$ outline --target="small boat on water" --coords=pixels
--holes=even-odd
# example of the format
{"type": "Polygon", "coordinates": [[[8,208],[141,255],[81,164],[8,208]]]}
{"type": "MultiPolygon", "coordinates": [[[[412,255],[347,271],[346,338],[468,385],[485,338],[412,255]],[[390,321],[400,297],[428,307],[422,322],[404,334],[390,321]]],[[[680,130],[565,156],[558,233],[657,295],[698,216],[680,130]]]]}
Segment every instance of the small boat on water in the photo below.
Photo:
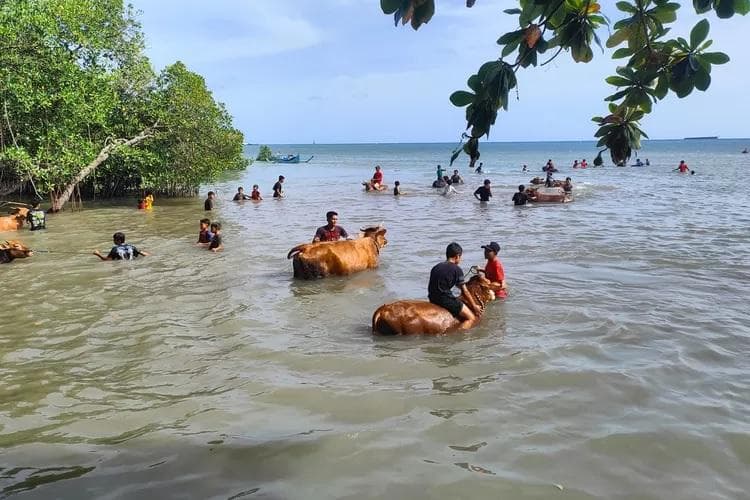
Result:
{"type": "Polygon", "coordinates": [[[277,163],[284,163],[291,164],[306,163],[310,162],[314,157],[312,156],[306,160],[300,161],[300,154],[295,155],[287,154],[289,155],[273,156],[271,159],[272,162],[277,163]]]}
{"type": "Polygon", "coordinates": [[[529,198],[531,202],[540,203],[566,203],[572,201],[571,196],[561,187],[553,187],[531,186],[526,189],[526,194],[529,198]]]}

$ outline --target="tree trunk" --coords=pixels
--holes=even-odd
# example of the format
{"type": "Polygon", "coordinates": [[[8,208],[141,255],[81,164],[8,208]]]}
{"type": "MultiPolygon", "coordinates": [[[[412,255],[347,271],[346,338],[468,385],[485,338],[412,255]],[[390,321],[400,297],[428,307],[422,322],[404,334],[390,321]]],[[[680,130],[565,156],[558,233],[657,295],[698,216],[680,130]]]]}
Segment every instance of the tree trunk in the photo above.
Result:
{"type": "Polygon", "coordinates": [[[89,175],[101,164],[108,159],[111,153],[117,148],[121,146],[132,146],[137,144],[153,135],[154,127],[149,127],[130,139],[116,139],[103,147],[93,161],[85,167],[67,184],[63,190],[59,192],[55,191],[51,194],[52,201],[52,205],[49,211],[54,213],[60,211],[65,204],[69,201],[77,185],[89,175]]]}

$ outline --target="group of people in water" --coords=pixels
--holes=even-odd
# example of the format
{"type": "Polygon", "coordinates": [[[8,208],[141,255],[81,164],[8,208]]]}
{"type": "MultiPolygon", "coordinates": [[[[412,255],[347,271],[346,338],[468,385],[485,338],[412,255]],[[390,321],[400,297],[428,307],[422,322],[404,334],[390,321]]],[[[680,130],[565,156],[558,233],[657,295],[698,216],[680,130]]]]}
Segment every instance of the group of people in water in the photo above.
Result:
{"type": "MultiPolygon", "coordinates": [[[[460,265],[463,252],[462,247],[457,243],[453,242],[446,247],[446,260],[434,266],[431,270],[428,285],[428,298],[430,302],[446,309],[464,325],[468,327],[475,321],[475,314],[473,310],[477,310],[476,303],[469,307],[453,295],[453,289],[458,288],[469,301],[473,300],[472,295],[466,290],[464,273],[460,265]]],[[[495,293],[496,298],[507,298],[507,286],[504,269],[499,257],[500,245],[494,241],[482,246],[486,262],[485,267],[481,269],[475,266],[471,269],[481,274],[490,282],[490,286],[495,293]]],[[[348,233],[339,223],[339,214],[335,211],[327,211],[326,216],[326,225],[317,228],[312,240],[313,243],[324,242],[334,242],[351,238],[348,233]]]]}

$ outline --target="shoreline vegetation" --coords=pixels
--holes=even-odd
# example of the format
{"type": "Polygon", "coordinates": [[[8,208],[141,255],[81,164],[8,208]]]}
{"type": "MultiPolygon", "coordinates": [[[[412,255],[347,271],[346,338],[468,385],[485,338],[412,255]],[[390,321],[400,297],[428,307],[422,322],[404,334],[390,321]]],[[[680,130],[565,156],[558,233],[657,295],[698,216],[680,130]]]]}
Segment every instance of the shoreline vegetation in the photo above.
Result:
{"type": "Polygon", "coordinates": [[[148,190],[163,196],[194,196],[201,184],[212,181],[223,172],[245,169],[250,161],[243,156],[244,135],[233,127],[232,120],[224,105],[216,101],[201,75],[192,72],[179,60],[157,74],[145,54],[144,37],[134,9],[119,0],[9,0],[0,4],[0,197],[49,199],[51,212],[56,212],[72,201],[136,196],[148,190]]]}

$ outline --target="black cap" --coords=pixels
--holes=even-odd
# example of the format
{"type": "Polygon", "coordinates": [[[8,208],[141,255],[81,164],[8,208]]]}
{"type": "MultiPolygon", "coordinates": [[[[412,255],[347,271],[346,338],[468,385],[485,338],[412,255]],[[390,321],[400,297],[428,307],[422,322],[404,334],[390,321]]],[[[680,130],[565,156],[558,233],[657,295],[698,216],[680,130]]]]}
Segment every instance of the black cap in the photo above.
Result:
{"type": "Polygon", "coordinates": [[[496,242],[491,242],[487,245],[483,245],[481,248],[489,250],[495,252],[495,253],[499,253],[500,249],[500,245],[496,242]]]}

